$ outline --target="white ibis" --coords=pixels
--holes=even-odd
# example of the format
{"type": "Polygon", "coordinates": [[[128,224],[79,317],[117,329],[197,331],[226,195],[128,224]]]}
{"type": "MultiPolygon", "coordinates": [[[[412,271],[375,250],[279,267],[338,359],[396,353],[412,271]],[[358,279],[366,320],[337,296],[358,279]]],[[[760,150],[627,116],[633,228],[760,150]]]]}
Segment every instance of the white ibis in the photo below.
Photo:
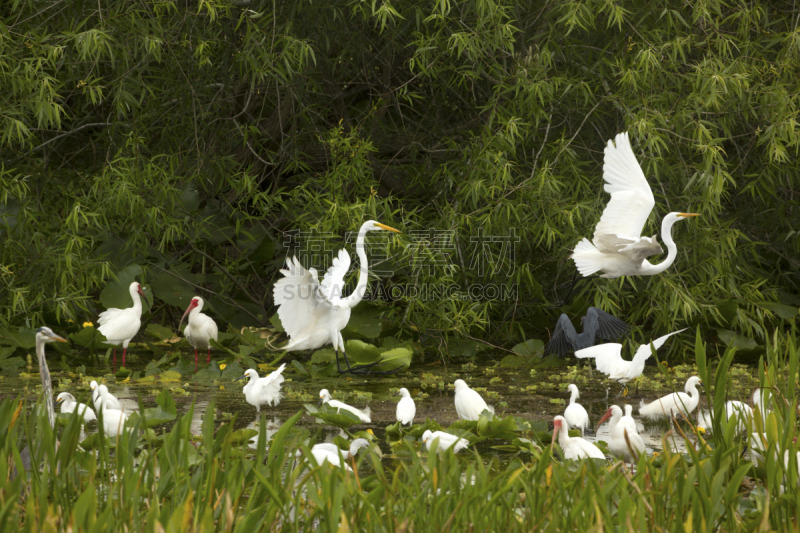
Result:
{"type": "Polygon", "coordinates": [[[700,397],[697,386],[702,384],[701,378],[692,375],[687,381],[685,385],[684,392],[673,393],[658,399],[648,404],[642,402],[640,406],[640,414],[645,417],[654,420],[665,417],[673,417],[681,413],[687,416],[697,407],[700,397]]]}
{"type": "Polygon", "coordinates": [[[494,408],[487,405],[478,392],[474,391],[462,379],[458,379],[454,382],[455,396],[455,406],[459,419],[466,420],[477,421],[484,410],[488,410],[492,414],[494,414],[494,408]]]}
{"type": "Polygon", "coordinates": [[[195,296],[191,301],[183,316],[179,325],[179,331],[185,317],[188,315],[188,325],[183,331],[186,338],[189,343],[195,350],[195,370],[197,370],[198,360],[198,349],[203,350],[208,350],[207,363],[210,363],[210,340],[218,341],[218,328],[215,322],[207,315],[201,312],[203,308],[204,302],[202,298],[195,296]]]}
{"type": "Polygon", "coordinates": [[[98,385],[96,381],[92,381],[90,385],[92,391],[92,399],[94,406],[97,411],[100,411],[104,402],[108,402],[108,408],[114,410],[122,410],[122,404],[114,395],[110,393],[106,385],[98,385]]]}
{"type": "Polygon", "coordinates": [[[651,264],[646,257],[663,253],[656,236],[648,237],[640,236],[656,203],[650,187],[631,147],[627,133],[619,133],[613,143],[609,140],[605,150],[603,171],[604,189],[611,197],[595,229],[592,242],[585,238],[576,246],[571,257],[582,276],[589,276],[599,271],[603,272],[599,277],[608,278],[638,275],[655,275],[664,271],[674,262],[677,256],[677,247],[671,236],[672,226],[678,221],[700,215],[693,213],[670,212],[662,219],[661,236],[669,251],[665,260],[658,264],[651,264]]]}
{"type": "Polygon", "coordinates": [[[425,445],[427,450],[430,451],[435,442],[439,442],[435,449],[440,454],[448,450],[452,449],[453,453],[457,453],[463,449],[467,448],[470,445],[468,440],[446,432],[444,431],[436,431],[426,430],[422,436],[422,440],[425,445]]]}
{"type": "Polygon", "coordinates": [[[396,419],[403,425],[408,424],[412,424],[416,413],[416,408],[415,403],[409,392],[406,388],[401,388],[394,396],[402,396],[396,407],[396,419]]]}
{"type": "Polygon", "coordinates": [[[320,392],[320,405],[325,404],[333,408],[337,409],[337,413],[341,410],[345,410],[350,412],[357,416],[363,423],[371,423],[370,412],[369,406],[362,410],[360,410],[337,400],[331,399],[331,395],[327,389],[322,389],[320,392]]]}
{"type": "MultiPolygon", "coordinates": [[[[368,286],[368,259],[365,252],[365,239],[368,232],[384,230],[399,233],[400,231],[372,220],[364,223],[360,228],[356,242],[356,250],[360,265],[358,282],[353,292],[348,297],[343,297],[344,278],[350,268],[351,262],[349,254],[342,248],[320,284],[316,268],[305,269],[296,258],[286,258],[286,269],[280,271],[285,276],[274,283],[273,298],[278,310],[278,315],[290,341],[283,349],[287,351],[312,350],[331,343],[336,353],[337,370],[341,373],[369,374],[373,366],[381,362],[351,367],[345,352],[345,345],[341,332],[349,322],[351,311],[363,298],[368,286]],[[341,349],[348,369],[342,370],[339,365],[339,353],[341,349]]],[[[378,374],[392,373],[400,370],[401,366],[395,369],[371,373],[378,374]]]]}
{"type": "Polygon", "coordinates": [[[566,408],[563,415],[570,427],[580,428],[582,436],[586,428],[588,428],[590,423],[588,414],[584,407],[575,401],[579,398],[579,392],[577,386],[573,384],[571,384],[567,387],[571,394],[569,405],[566,408]]]}
{"type": "Polygon", "coordinates": [[[263,378],[259,378],[257,370],[251,369],[247,370],[239,379],[249,378],[248,383],[243,387],[243,391],[246,401],[257,408],[257,412],[260,412],[261,406],[266,405],[272,407],[278,405],[282,397],[281,390],[281,385],[284,381],[282,374],[287,364],[282,364],[279,368],[263,378]]]}
{"type": "MultiPolygon", "coordinates": [[[[312,447],[310,451],[318,465],[322,465],[322,463],[327,462],[336,467],[343,467],[348,470],[352,471],[351,467],[341,461],[353,457],[363,448],[369,446],[369,442],[365,439],[359,438],[352,441],[349,450],[342,450],[332,443],[320,443],[312,447]]],[[[295,456],[300,456],[302,452],[298,451],[295,456]]]]}
{"type": "Polygon", "coordinates": [[[104,433],[108,436],[113,437],[117,437],[123,433],[128,416],[120,410],[109,408],[110,402],[108,390],[105,385],[101,385],[98,390],[100,399],[104,433]]]}
{"type": "Polygon", "coordinates": [[[557,438],[566,460],[577,460],[587,458],[591,458],[606,459],[602,451],[593,444],[586,440],[580,437],[570,437],[568,433],[569,431],[569,425],[565,418],[557,415],[554,419],[554,428],[551,446],[554,444],[557,438]]]}
{"type": "Polygon", "coordinates": [[[626,412],[623,416],[623,410],[617,405],[612,405],[607,411],[598,424],[598,428],[604,421],[609,420],[609,434],[608,449],[615,456],[626,462],[634,462],[641,454],[645,453],[645,444],[642,438],[638,433],[635,420],[631,416],[632,408],[629,404],[624,407],[626,412]]]}
{"type": "MultiPolygon", "coordinates": [[[[650,344],[641,344],[631,361],[627,361],[621,358],[622,345],[615,343],[607,343],[579,350],[574,353],[577,358],[594,358],[597,370],[608,375],[608,379],[616,381],[624,386],[623,395],[627,393],[627,383],[642,375],[646,361],[652,354],[650,344]]],[[[682,332],[687,328],[684,328],[653,340],[652,345],[656,350],[660,348],[670,336],[682,332]]]]}
{"type": "Polygon", "coordinates": [[[94,410],[87,405],[82,403],[78,403],[74,396],[68,392],[62,392],[57,396],[56,405],[60,407],[60,413],[74,413],[77,408],[79,414],[84,418],[84,422],[87,423],[93,420],[97,420],[94,410]]]}
{"type": "MultiPolygon", "coordinates": [[[[142,304],[140,296],[144,296],[139,282],[132,282],[129,288],[129,292],[133,301],[133,306],[125,309],[109,308],[98,316],[98,331],[106,337],[108,344],[123,346],[122,366],[125,367],[126,350],[131,340],[138,332],[141,326],[142,304]]],[[[114,348],[114,367],[116,364],[116,348],[114,348]]]]}

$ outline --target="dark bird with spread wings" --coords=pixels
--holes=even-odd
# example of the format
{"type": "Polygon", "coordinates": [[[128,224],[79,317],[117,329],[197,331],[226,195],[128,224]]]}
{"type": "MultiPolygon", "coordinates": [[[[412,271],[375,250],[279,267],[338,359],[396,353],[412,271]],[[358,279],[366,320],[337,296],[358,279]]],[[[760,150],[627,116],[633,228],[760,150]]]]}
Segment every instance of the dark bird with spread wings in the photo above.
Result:
{"type": "Polygon", "coordinates": [[[594,346],[596,337],[608,340],[614,340],[628,333],[631,327],[621,320],[596,307],[589,307],[585,316],[581,318],[583,332],[578,334],[567,315],[563,313],[559,318],[552,336],[545,349],[545,354],[553,353],[559,356],[574,352],[578,350],[594,346]]]}

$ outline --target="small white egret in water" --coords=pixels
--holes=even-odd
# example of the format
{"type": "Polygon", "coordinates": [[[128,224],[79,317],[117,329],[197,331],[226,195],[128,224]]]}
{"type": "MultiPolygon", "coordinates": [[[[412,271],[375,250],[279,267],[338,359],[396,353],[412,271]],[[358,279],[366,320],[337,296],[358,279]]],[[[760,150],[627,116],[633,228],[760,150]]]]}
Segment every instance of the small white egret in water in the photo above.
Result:
{"type": "Polygon", "coordinates": [[[454,383],[455,394],[454,403],[459,419],[466,420],[477,421],[484,410],[488,410],[492,414],[494,414],[494,408],[487,405],[478,392],[474,391],[462,379],[457,379],[454,383]]]}
{"type": "Polygon", "coordinates": [[[415,403],[409,392],[406,388],[401,388],[394,396],[401,396],[401,398],[397,405],[396,412],[396,419],[403,425],[408,424],[412,424],[416,413],[416,408],[415,403]]]}
{"type": "Polygon", "coordinates": [[[87,405],[82,403],[78,403],[74,396],[68,392],[62,392],[57,397],[56,402],[56,406],[60,406],[60,413],[74,413],[77,408],[79,414],[83,416],[85,424],[97,418],[94,410],[87,405]]]}
{"type": "Polygon", "coordinates": [[[453,453],[457,453],[463,449],[467,448],[470,445],[468,440],[446,432],[444,431],[436,431],[426,430],[422,436],[422,441],[425,445],[427,450],[430,451],[435,442],[438,442],[438,446],[434,449],[440,454],[452,448],[453,453]]]}
{"type": "MultiPolygon", "coordinates": [[[[336,467],[343,467],[348,470],[353,471],[348,464],[342,462],[342,460],[347,460],[356,455],[361,449],[369,446],[369,442],[363,438],[353,439],[349,450],[342,450],[333,443],[320,443],[313,446],[310,450],[318,465],[322,465],[322,463],[327,462],[336,467]]],[[[302,451],[298,450],[296,453],[297,458],[302,455],[302,451]]]]}
{"type": "Polygon", "coordinates": [[[319,405],[325,404],[338,410],[336,411],[345,410],[350,412],[357,416],[363,423],[371,423],[369,406],[362,410],[360,410],[337,400],[333,400],[328,390],[323,388],[320,392],[320,400],[319,405]]]}
{"type": "Polygon", "coordinates": [[[697,386],[702,384],[702,380],[696,376],[692,376],[686,381],[684,392],[673,393],[658,399],[648,404],[642,402],[640,406],[640,414],[645,417],[654,420],[665,417],[673,417],[679,415],[681,412],[687,416],[696,408],[699,402],[700,396],[697,386]]]}
{"type": "Polygon", "coordinates": [[[621,276],[644,275],[655,275],[668,269],[677,258],[677,247],[671,236],[672,226],[679,221],[700,214],[673,212],[668,214],[662,219],[661,236],[668,249],[668,255],[664,261],[654,265],[645,259],[649,256],[664,253],[656,237],[641,237],[645,224],[655,205],[655,198],[631,147],[627,133],[619,133],[614,142],[609,141],[605,149],[603,172],[604,189],[611,197],[595,230],[592,242],[585,238],[575,247],[572,257],[581,275],[585,277],[600,271],[603,278],[617,278],[621,276]]]}
{"type": "MultiPolygon", "coordinates": [[[[365,239],[368,232],[384,230],[399,233],[400,231],[375,221],[368,221],[361,226],[356,242],[356,250],[360,265],[358,282],[353,292],[347,297],[342,296],[345,285],[344,278],[350,268],[351,260],[347,251],[342,248],[320,283],[315,268],[305,269],[296,258],[286,258],[286,269],[280,271],[284,276],[275,283],[273,291],[274,302],[278,309],[278,315],[290,341],[283,349],[287,351],[310,350],[319,348],[330,343],[336,352],[337,370],[341,373],[368,374],[376,363],[351,367],[345,352],[345,345],[341,332],[349,322],[351,311],[363,298],[368,286],[368,259],[365,252],[365,239]],[[343,371],[339,365],[339,350],[344,357],[347,368],[343,371]]],[[[399,369],[372,373],[381,374],[394,372],[399,369]]]]}
{"type": "Polygon", "coordinates": [[[586,430],[585,429],[589,427],[590,423],[588,414],[584,407],[575,401],[580,397],[577,385],[571,384],[567,387],[571,394],[569,404],[566,408],[563,415],[570,427],[580,428],[582,436],[586,430]]]}
{"type": "Polygon", "coordinates": [[[589,307],[585,316],[581,318],[583,332],[578,334],[569,318],[565,313],[560,315],[551,338],[546,347],[545,354],[555,353],[560,356],[593,346],[597,337],[607,340],[613,340],[625,335],[631,327],[621,320],[595,307],[589,307]]]}
{"type": "Polygon", "coordinates": [[[179,324],[179,332],[184,318],[188,315],[188,324],[183,333],[189,343],[195,350],[195,371],[197,370],[198,360],[198,350],[208,350],[207,363],[210,363],[210,340],[218,341],[218,327],[214,321],[207,315],[201,312],[205,303],[201,297],[193,297],[179,324]]]}
{"type": "Polygon", "coordinates": [[[103,429],[104,433],[110,437],[116,437],[122,434],[125,429],[125,425],[129,417],[120,410],[109,407],[110,403],[108,390],[105,385],[101,385],[98,390],[100,398],[102,415],[103,429]]]}
{"type": "MultiPolygon", "coordinates": [[[[608,375],[608,379],[616,381],[623,386],[623,395],[627,394],[627,383],[642,375],[646,361],[652,354],[650,344],[641,344],[631,361],[623,360],[621,354],[623,345],[615,343],[607,343],[580,350],[574,353],[577,358],[593,358],[598,371],[608,375]]],[[[657,351],[669,337],[685,330],[684,328],[653,340],[652,345],[657,351]]]]}
{"type": "MultiPolygon", "coordinates": [[[[110,308],[99,314],[97,330],[105,336],[108,344],[123,346],[122,366],[125,367],[126,353],[127,347],[132,339],[138,332],[141,326],[142,304],[140,296],[144,296],[141,286],[137,281],[130,284],[129,290],[133,303],[133,307],[122,309],[110,308]]],[[[116,348],[114,348],[114,367],[116,364],[116,348]]]]}
{"type": "Polygon", "coordinates": [[[251,369],[245,371],[243,376],[237,378],[237,381],[242,379],[249,378],[248,383],[243,387],[243,391],[246,401],[257,408],[258,413],[262,405],[267,405],[271,407],[278,405],[282,397],[281,390],[281,385],[284,381],[282,374],[286,366],[285,362],[279,368],[263,378],[259,378],[257,370],[251,369]]]}
{"type": "Polygon", "coordinates": [[[554,419],[554,427],[551,448],[557,438],[566,460],[575,460],[587,458],[592,458],[605,459],[605,457],[600,449],[596,446],[588,441],[580,437],[570,437],[568,433],[569,431],[569,425],[565,418],[557,415],[554,419]]]}
{"type": "Polygon", "coordinates": [[[98,385],[96,381],[92,381],[90,385],[92,391],[92,399],[94,406],[97,411],[100,411],[104,402],[107,402],[107,408],[114,410],[122,410],[122,405],[118,398],[109,392],[106,384],[98,385]]]}

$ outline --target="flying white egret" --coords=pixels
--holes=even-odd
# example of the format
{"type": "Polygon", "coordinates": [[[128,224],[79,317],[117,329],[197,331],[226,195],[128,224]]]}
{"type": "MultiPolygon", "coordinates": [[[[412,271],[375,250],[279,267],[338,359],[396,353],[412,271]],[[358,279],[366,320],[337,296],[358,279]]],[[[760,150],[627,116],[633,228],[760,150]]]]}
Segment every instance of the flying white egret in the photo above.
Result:
{"type": "Polygon", "coordinates": [[[635,420],[631,416],[633,407],[629,405],[625,405],[625,413],[623,416],[623,411],[618,405],[612,405],[598,423],[598,428],[604,421],[609,420],[610,434],[608,445],[609,451],[615,456],[626,462],[634,462],[641,454],[645,453],[645,444],[642,438],[638,433],[635,420]]]}
{"type": "Polygon", "coordinates": [[[415,403],[409,392],[406,388],[401,388],[394,396],[402,396],[396,407],[396,419],[403,425],[408,424],[412,424],[416,411],[415,403]]]}
{"type": "Polygon", "coordinates": [[[589,427],[590,423],[588,414],[583,406],[575,401],[580,397],[577,385],[571,384],[567,387],[571,394],[569,404],[566,408],[563,415],[570,427],[580,428],[582,436],[585,431],[585,429],[589,427]]]}
{"type": "Polygon", "coordinates": [[[565,313],[560,315],[551,338],[546,347],[545,354],[555,353],[560,356],[593,346],[597,337],[607,340],[614,340],[626,334],[630,328],[625,322],[595,307],[589,307],[585,316],[581,318],[583,332],[578,334],[569,318],[565,313]]]}
{"type": "Polygon", "coordinates": [[[360,410],[337,400],[331,399],[331,395],[327,389],[322,389],[320,392],[320,400],[319,405],[325,404],[338,410],[336,411],[344,410],[348,411],[356,415],[363,423],[371,423],[369,406],[362,410],[360,410]]]}
{"type": "Polygon", "coordinates": [[[477,421],[484,410],[488,410],[492,414],[494,414],[494,408],[487,405],[478,392],[474,391],[462,379],[457,379],[454,383],[455,394],[454,403],[459,419],[466,420],[477,421]]]}
{"type": "MultiPolygon", "coordinates": [[[[336,353],[337,370],[341,373],[368,374],[376,363],[351,367],[345,351],[345,345],[341,332],[347,325],[353,308],[363,299],[368,286],[368,261],[365,251],[365,239],[368,232],[384,230],[400,233],[400,231],[375,221],[367,221],[361,227],[355,244],[360,266],[358,282],[353,292],[347,297],[342,296],[345,285],[344,278],[350,268],[351,260],[346,250],[341,249],[320,283],[316,269],[305,269],[296,257],[286,260],[287,269],[280,271],[284,276],[275,283],[273,293],[274,302],[278,309],[278,315],[290,341],[283,349],[287,351],[312,350],[331,343],[336,353]],[[339,365],[339,353],[340,349],[348,369],[342,370],[339,365]]],[[[374,374],[393,373],[399,368],[374,374]]]]}
{"type": "Polygon", "coordinates": [[[258,413],[262,405],[267,405],[271,407],[278,405],[282,397],[281,390],[281,384],[285,381],[282,373],[287,365],[284,362],[279,368],[263,378],[259,378],[257,370],[251,369],[245,371],[243,376],[237,378],[237,381],[242,379],[249,378],[248,383],[243,387],[243,391],[246,401],[257,408],[258,413]]]}
{"type": "Polygon", "coordinates": [[[422,441],[425,445],[427,450],[430,451],[435,442],[438,442],[438,446],[434,449],[440,454],[452,448],[453,453],[457,453],[463,449],[467,448],[470,445],[468,440],[446,432],[444,431],[436,431],[426,430],[422,436],[422,441]]]}
{"type": "Polygon", "coordinates": [[[565,418],[557,415],[554,419],[554,427],[551,448],[557,438],[564,455],[564,460],[575,460],[587,458],[591,458],[606,459],[601,450],[588,441],[580,437],[569,437],[569,425],[565,418]]]}
{"type": "MultiPolygon", "coordinates": [[[[97,330],[105,336],[108,344],[123,346],[122,366],[125,367],[126,351],[131,340],[138,332],[141,326],[142,304],[140,296],[144,296],[140,283],[134,282],[128,287],[134,306],[124,309],[110,308],[99,314],[97,330]]],[[[114,367],[116,364],[116,348],[114,348],[114,367]]]]}
{"type": "Polygon", "coordinates": [[[112,437],[116,437],[122,434],[125,429],[125,425],[129,416],[120,410],[111,408],[108,390],[105,385],[101,385],[98,390],[100,398],[103,430],[106,435],[112,437]]]}
{"type": "MultiPolygon", "coordinates": [[[[323,463],[327,462],[336,467],[343,467],[348,470],[352,471],[351,467],[342,461],[355,456],[360,450],[369,446],[369,441],[363,438],[353,439],[349,450],[342,450],[332,443],[322,443],[314,445],[310,451],[319,466],[323,463]]],[[[295,455],[298,457],[302,455],[302,451],[298,450],[295,455]]]]}
{"type": "Polygon", "coordinates": [[[195,296],[191,301],[183,316],[179,325],[179,331],[185,317],[188,315],[188,324],[184,331],[184,335],[189,343],[195,350],[195,370],[197,370],[198,360],[198,349],[203,350],[208,350],[207,363],[210,363],[210,340],[218,341],[218,328],[215,322],[207,315],[202,313],[204,302],[202,298],[195,296]]]}
{"type": "Polygon", "coordinates": [[[47,412],[51,427],[55,428],[55,420],[56,416],[52,394],[52,383],[45,355],[45,344],[51,342],[68,342],[66,339],[56,334],[48,327],[41,327],[36,330],[35,341],[36,353],[39,366],[41,382],[42,382],[42,392],[45,398],[47,412]]]}
{"type": "MultiPolygon", "coordinates": [[[[624,386],[623,395],[627,393],[627,383],[639,377],[643,372],[646,360],[652,355],[650,344],[641,344],[631,361],[627,361],[621,358],[622,345],[615,343],[606,343],[574,352],[577,358],[594,358],[597,370],[608,375],[608,379],[616,381],[624,386]]],[[[657,351],[669,337],[685,330],[684,328],[653,340],[652,345],[657,351]]]]}
{"type": "Polygon", "coordinates": [[[60,413],[74,413],[77,408],[79,414],[83,416],[85,424],[97,418],[94,410],[85,404],[77,402],[73,395],[68,392],[62,392],[57,396],[56,405],[60,407],[60,413]]]}
{"type": "Polygon", "coordinates": [[[100,411],[104,402],[108,402],[108,408],[114,410],[122,410],[122,405],[118,398],[111,394],[105,384],[98,385],[96,381],[92,381],[90,385],[93,392],[92,395],[92,399],[94,406],[97,411],[100,411]]]}
{"type": "Polygon", "coordinates": [[[655,275],[668,269],[677,258],[677,247],[671,236],[672,226],[679,220],[700,215],[693,213],[671,212],[662,219],[661,236],[668,249],[668,255],[664,261],[655,265],[646,260],[648,256],[664,253],[656,237],[642,237],[641,233],[648,218],[655,205],[655,198],[631,147],[627,133],[619,133],[614,142],[609,141],[605,149],[603,176],[606,183],[603,189],[612,195],[595,230],[592,242],[585,238],[575,247],[572,257],[581,275],[585,277],[600,271],[603,278],[638,275],[655,275]]]}
{"type": "Polygon", "coordinates": [[[672,418],[682,412],[687,416],[697,407],[700,397],[697,386],[702,384],[702,380],[696,376],[692,376],[686,382],[684,392],[673,393],[658,399],[648,404],[642,402],[640,406],[640,414],[645,417],[654,420],[664,417],[668,417],[672,418]]]}

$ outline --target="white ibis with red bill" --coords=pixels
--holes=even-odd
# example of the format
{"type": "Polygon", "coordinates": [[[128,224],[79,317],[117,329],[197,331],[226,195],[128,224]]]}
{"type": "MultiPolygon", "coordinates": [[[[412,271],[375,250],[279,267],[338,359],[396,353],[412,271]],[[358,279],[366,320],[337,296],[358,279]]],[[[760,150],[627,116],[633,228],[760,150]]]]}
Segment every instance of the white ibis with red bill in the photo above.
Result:
{"type": "MultiPolygon", "coordinates": [[[[122,366],[125,367],[126,351],[131,340],[138,332],[141,326],[142,302],[140,297],[144,296],[141,286],[138,282],[132,282],[129,288],[129,292],[133,301],[133,306],[125,309],[109,308],[98,316],[98,331],[106,337],[107,343],[123,347],[122,366]]],[[[114,366],[116,366],[116,348],[114,348],[114,366]]]]}
{"type": "Polygon", "coordinates": [[[576,460],[590,458],[605,459],[603,452],[592,443],[580,437],[569,437],[569,425],[565,418],[557,415],[554,419],[554,427],[551,448],[557,438],[564,455],[564,460],[576,460]]]}
{"type": "Polygon", "coordinates": [[[198,360],[198,349],[208,350],[207,363],[210,363],[210,340],[218,341],[218,327],[214,321],[207,315],[201,312],[205,303],[202,298],[195,296],[192,299],[188,307],[182,317],[179,326],[179,331],[184,319],[188,315],[188,325],[183,331],[184,335],[191,346],[195,348],[195,370],[197,370],[198,360]]]}

